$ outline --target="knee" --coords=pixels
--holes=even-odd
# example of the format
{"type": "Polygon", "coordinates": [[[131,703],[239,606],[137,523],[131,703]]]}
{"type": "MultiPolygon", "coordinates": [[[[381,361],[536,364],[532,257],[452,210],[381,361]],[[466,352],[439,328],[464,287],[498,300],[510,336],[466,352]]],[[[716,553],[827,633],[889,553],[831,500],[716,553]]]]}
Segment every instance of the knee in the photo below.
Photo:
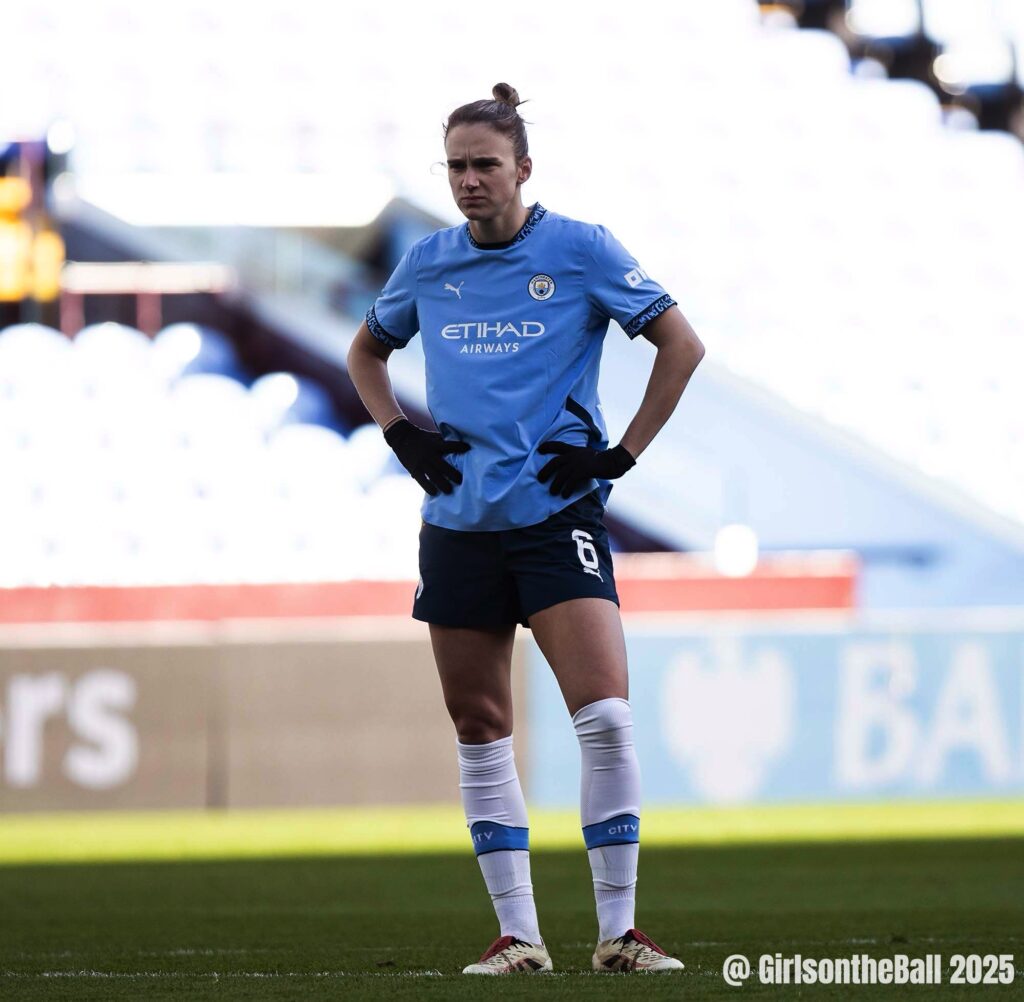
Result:
{"type": "Polygon", "coordinates": [[[619,696],[596,701],[580,708],[572,717],[574,728],[581,745],[604,745],[610,740],[632,740],[632,714],[629,702],[619,696]]]}
{"type": "Polygon", "coordinates": [[[511,729],[488,724],[478,721],[470,721],[456,724],[457,739],[464,744],[484,744],[489,743],[511,735],[511,729]]]}
{"type": "Polygon", "coordinates": [[[456,709],[450,712],[458,740],[465,744],[482,744],[492,742],[508,736],[512,733],[512,721],[496,707],[483,705],[456,709]]]}

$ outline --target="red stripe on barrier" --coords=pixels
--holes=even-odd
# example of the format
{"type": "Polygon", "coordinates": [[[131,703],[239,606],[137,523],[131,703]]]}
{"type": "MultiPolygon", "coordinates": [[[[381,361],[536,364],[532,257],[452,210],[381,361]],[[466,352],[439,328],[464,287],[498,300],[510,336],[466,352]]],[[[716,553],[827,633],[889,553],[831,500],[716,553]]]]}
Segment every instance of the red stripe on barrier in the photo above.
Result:
{"type": "MultiPolygon", "coordinates": [[[[416,583],[409,581],[346,581],[283,584],[30,588],[0,589],[0,623],[199,621],[388,615],[410,616],[416,583]]],[[[750,576],[726,577],[715,573],[705,558],[676,554],[616,555],[616,578],[623,613],[722,610],[854,609],[858,563],[852,556],[802,555],[766,558],[750,576]]]]}

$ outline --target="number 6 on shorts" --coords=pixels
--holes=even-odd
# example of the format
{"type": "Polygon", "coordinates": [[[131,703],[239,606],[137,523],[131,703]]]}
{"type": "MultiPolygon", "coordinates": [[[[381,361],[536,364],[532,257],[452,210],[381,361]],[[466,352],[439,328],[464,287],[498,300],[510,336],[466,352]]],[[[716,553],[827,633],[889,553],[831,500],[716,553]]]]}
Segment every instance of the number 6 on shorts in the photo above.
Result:
{"type": "Polygon", "coordinates": [[[585,572],[593,574],[603,581],[599,568],[599,558],[593,543],[593,535],[583,530],[577,529],[572,531],[572,539],[576,542],[578,556],[585,572]]]}

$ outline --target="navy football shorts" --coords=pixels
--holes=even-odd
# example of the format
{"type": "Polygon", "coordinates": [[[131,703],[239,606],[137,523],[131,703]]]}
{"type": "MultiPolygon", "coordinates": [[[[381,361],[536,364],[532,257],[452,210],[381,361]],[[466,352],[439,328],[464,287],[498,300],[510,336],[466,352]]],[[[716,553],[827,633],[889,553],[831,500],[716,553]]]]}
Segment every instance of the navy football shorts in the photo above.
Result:
{"type": "Polygon", "coordinates": [[[441,626],[487,628],[518,623],[527,627],[530,615],[558,603],[579,597],[602,597],[618,603],[607,531],[603,523],[604,508],[594,492],[581,498],[537,524],[521,528],[493,531],[460,531],[422,523],[419,554],[420,579],[413,607],[413,618],[441,626]]]}

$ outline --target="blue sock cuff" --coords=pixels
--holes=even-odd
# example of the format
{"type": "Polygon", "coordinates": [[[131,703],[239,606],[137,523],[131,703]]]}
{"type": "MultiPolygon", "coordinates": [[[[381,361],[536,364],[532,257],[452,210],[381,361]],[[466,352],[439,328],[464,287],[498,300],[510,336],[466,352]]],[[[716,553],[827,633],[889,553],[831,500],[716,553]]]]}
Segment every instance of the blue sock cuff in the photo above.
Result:
{"type": "Polygon", "coordinates": [[[632,814],[622,814],[598,823],[582,827],[586,847],[588,850],[602,846],[635,843],[639,842],[639,817],[632,814]]]}
{"type": "Polygon", "coordinates": [[[502,850],[528,850],[528,837],[529,829],[525,827],[514,827],[503,825],[493,821],[478,821],[471,826],[470,830],[476,855],[502,850]]]}

